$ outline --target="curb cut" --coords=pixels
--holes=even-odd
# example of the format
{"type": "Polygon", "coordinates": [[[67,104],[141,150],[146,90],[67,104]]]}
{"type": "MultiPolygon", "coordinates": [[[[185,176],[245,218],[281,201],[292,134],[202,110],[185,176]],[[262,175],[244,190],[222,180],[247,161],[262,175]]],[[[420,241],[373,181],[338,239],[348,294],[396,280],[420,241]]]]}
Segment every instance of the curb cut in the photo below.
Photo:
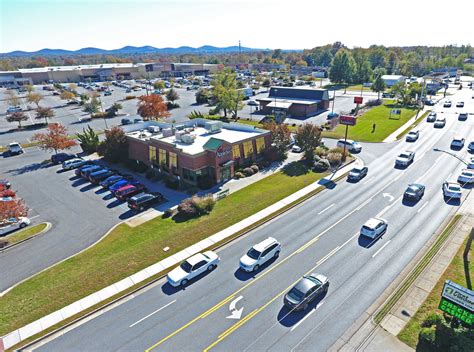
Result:
{"type": "MultiPolygon", "coordinates": [[[[46,227],[42,230],[36,234],[32,236],[15,243],[11,245],[9,245],[0,249],[0,253],[1,253],[16,246],[34,238],[35,238],[40,235],[47,232],[48,231],[52,228],[52,224],[49,222],[41,222],[40,224],[46,223],[46,227]]],[[[0,298],[2,295],[2,293],[0,293],[0,298]]]]}

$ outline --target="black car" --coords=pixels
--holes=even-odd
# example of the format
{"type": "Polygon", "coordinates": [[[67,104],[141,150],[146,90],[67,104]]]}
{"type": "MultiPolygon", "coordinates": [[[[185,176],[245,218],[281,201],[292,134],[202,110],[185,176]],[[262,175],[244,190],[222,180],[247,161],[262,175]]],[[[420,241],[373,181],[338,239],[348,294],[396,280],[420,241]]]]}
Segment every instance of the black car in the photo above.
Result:
{"type": "Polygon", "coordinates": [[[435,104],[435,103],[432,99],[429,99],[425,100],[425,105],[430,106],[434,106],[435,104]]]}
{"type": "Polygon", "coordinates": [[[62,164],[65,161],[75,158],[77,158],[77,155],[73,154],[65,153],[58,153],[54,155],[51,158],[52,163],[56,165],[58,164],[62,164]]]}
{"type": "Polygon", "coordinates": [[[121,120],[121,124],[124,125],[128,125],[133,124],[133,121],[127,118],[125,118],[121,120]]]}
{"type": "Polygon", "coordinates": [[[11,187],[11,183],[6,179],[0,179],[0,190],[5,189],[9,189],[11,187]]]}
{"type": "Polygon", "coordinates": [[[89,181],[94,184],[97,184],[109,177],[115,174],[113,171],[107,169],[103,169],[92,173],[89,176],[89,181]]]}
{"type": "Polygon", "coordinates": [[[368,168],[366,167],[356,167],[351,170],[348,175],[348,180],[351,181],[358,181],[367,175],[368,171],[368,168]]]}
{"type": "Polygon", "coordinates": [[[319,274],[312,273],[311,275],[305,276],[299,280],[297,284],[285,295],[284,300],[284,305],[292,310],[305,310],[311,302],[312,302],[317,298],[327,293],[329,285],[329,282],[326,276],[319,274]]]}
{"type": "Polygon", "coordinates": [[[141,193],[132,197],[128,199],[128,207],[133,210],[139,212],[144,210],[156,204],[160,203],[164,201],[164,197],[161,193],[155,192],[149,193],[141,193]]]}
{"type": "Polygon", "coordinates": [[[459,121],[463,121],[467,120],[468,116],[468,114],[466,113],[461,113],[458,115],[458,119],[459,121]]]}
{"type": "Polygon", "coordinates": [[[418,201],[423,197],[425,190],[425,186],[420,184],[410,184],[406,190],[405,191],[403,196],[405,200],[413,200],[418,201]]]}

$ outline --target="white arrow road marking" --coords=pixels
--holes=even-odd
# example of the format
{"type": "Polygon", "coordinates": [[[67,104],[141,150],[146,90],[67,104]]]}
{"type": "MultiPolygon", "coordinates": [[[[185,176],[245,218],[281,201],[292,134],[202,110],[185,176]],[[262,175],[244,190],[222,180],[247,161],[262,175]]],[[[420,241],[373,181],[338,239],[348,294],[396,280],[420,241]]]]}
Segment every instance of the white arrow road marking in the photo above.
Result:
{"type": "Polygon", "coordinates": [[[385,198],[389,198],[389,202],[391,202],[395,199],[394,198],[390,193],[383,193],[383,197],[385,198]]]}
{"type": "Polygon", "coordinates": [[[380,249],[376,251],[377,252],[373,254],[372,257],[373,258],[388,245],[391,241],[392,240],[388,240],[387,243],[384,244],[380,249]]]}
{"type": "Polygon", "coordinates": [[[292,331],[294,330],[302,323],[312,314],[319,308],[323,305],[325,301],[324,300],[320,302],[319,302],[315,308],[313,309],[297,323],[289,330],[292,331]]]}
{"type": "Polygon", "coordinates": [[[157,313],[163,309],[176,302],[176,300],[174,300],[169,303],[153,312],[146,316],[134,323],[129,326],[130,328],[136,325],[153,315],[157,313]]]}
{"type": "Polygon", "coordinates": [[[226,318],[231,319],[240,319],[242,315],[244,307],[240,308],[241,309],[236,309],[236,305],[243,297],[244,296],[239,296],[232,301],[229,306],[229,310],[231,311],[231,315],[226,317],[226,318]]]}
{"type": "Polygon", "coordinates": [[[334,203],[330,205],[329,206],[318,213],[318,215],[324,214],[323,213],[331,208],[336,204],[334,203]]]}

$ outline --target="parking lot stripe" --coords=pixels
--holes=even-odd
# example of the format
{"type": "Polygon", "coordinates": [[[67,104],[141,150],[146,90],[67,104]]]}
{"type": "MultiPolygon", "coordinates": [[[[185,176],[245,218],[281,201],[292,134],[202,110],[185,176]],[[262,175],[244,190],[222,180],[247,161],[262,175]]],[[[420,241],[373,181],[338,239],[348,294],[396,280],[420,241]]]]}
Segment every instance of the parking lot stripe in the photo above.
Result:
{"type": "Polygon", "coordinates": [[[379,252],[381,252],[391,241],[392,240],[388,240],[387,243],[384,244],[380,249],[376,251],[377,252],[373,254],[372,257],[373,258],[379,254],[379,252]]]}
{"type": "Polygon", "coordinates": [[[330,205],[326,208],[320,211],[318,214],[319,215],[323,214],[325,212],[331,208],[336,204],[334,203],[330,205]]]}
{"type": "Polygon", "coordinates": [[[146,316],[137,321],[129,326],[130,328],[138,324],[148,318],[162,310],[167,307],[176,302],[176,300],[173,300],[164,306],[158,309],[146,316]]]}

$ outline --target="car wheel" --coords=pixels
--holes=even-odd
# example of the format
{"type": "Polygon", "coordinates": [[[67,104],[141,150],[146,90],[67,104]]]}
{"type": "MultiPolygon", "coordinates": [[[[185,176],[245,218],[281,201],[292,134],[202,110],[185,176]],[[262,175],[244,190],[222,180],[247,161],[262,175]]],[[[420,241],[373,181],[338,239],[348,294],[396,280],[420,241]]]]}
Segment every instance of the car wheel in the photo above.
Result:
{"type": "Polygon", "coordinates": [[[259,270],[259,266],[260,265],[256,264],[253,269],[254,273],[255,272],[259,270]]]}
{"type": "Polygon", "coordinates": [[[307,302],[302,306],[302,310],[306,310],[308,307],[308,303],[307,302]]]}
{"type": "Polygon", "coordinates": [[[21,228],[25,228],[27,225],[24,223],[22,223],[18,226],[21,228]]]}
{"type": "Polygon", "coordinates": [[[274,258],[278,258],[278,257],[280,253],[280,251],[276,251],[274,255],[274,258]]]}
{"type": "Polygon", "coordinates": [[[144,209],[144,207],[140,207],[139,210],[141,213],[144,209]]]}
{"type": "Polygon", "coordinates": [[[183,279],[181,282],[181,286],[186,286],[189,281],[188,279],[183,279]]]}
{"type": "Polygon", "coordinates": [[[209,265],[207,269],[208,271],[212,271],[215,267],[215,266],[216,265],[213,264],[209,265]]]}

